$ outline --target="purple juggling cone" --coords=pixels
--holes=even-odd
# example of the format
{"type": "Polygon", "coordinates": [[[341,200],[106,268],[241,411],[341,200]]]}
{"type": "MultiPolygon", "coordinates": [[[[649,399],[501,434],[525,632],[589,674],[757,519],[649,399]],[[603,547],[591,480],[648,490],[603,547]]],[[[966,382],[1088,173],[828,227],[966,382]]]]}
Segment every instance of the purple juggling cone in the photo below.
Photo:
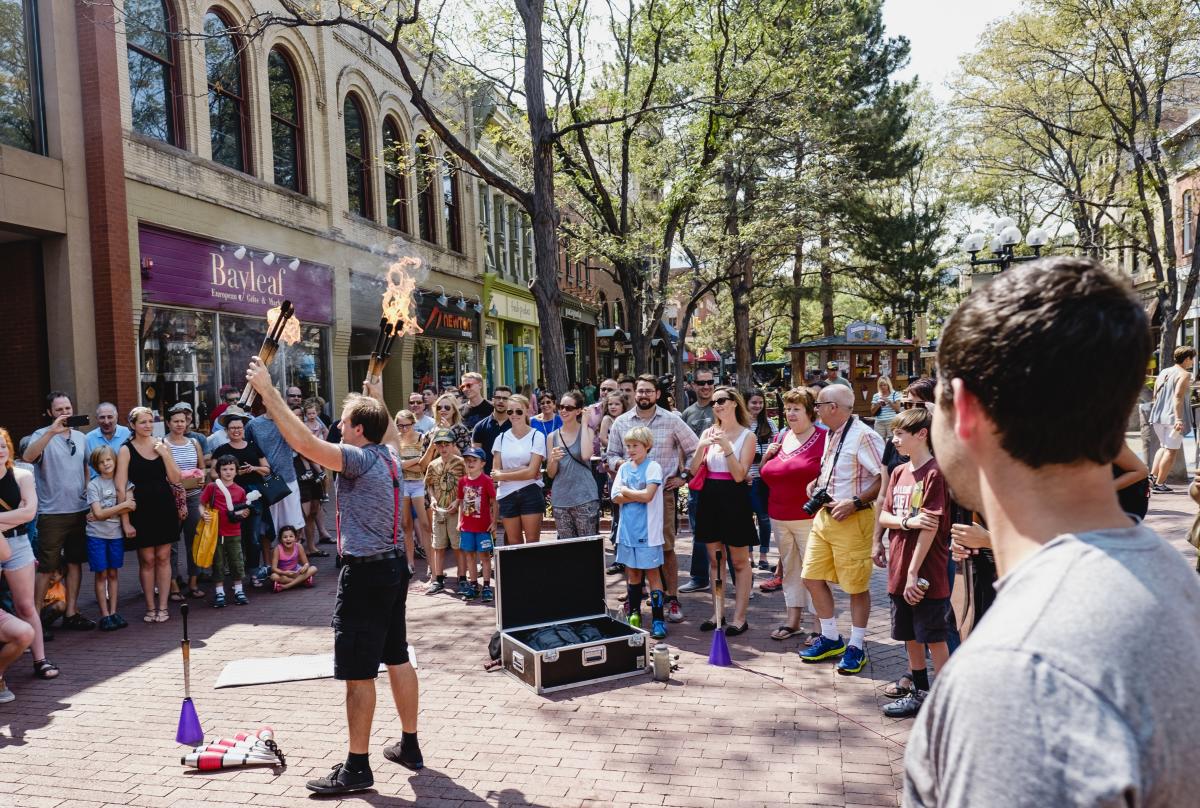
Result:
{"type": "Polygon", "coordinates": [[[708,661],[710,665],[726,667],[731,665],[731,658],[724,627],[724,599],[722,573],[723,563],[723,555],[721,550],[715,550],[716,564],[716,579],[713,591],[715,611],[714,620],[716,624],[708,661]]]}
{"type": "Polygon", "coordinates": [[[184,603],[181,607],[181,614],[183,626],[182,652],[184,667],[184,684],[185,696],[181,709],[176,738],[177,743],[188,745],[195,745],[201,743],[204,739],[204,734],[193,702],[190,696],[190,645],[187,626],[188,605],[184,603]]]}
{"type": "Polygon", "coordinates": [[[719,627],[714,631],[710,654],[708,660],[710,665],[726,667],[732,664],[729,648],[723,627],[719,627]]]}

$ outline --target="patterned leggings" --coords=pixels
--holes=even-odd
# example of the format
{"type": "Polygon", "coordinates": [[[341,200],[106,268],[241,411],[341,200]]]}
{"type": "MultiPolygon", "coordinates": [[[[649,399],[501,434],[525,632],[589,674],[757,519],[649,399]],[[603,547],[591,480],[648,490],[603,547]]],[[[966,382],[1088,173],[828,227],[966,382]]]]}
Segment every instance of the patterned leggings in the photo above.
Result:
{"type": "Polygon", "coordinates": [[[563,507],[555,506],[553,511],[559,539],[573,538],[596,535],[598,531],[599,517],[599,500],[594,500],[580,505],[569,507],[563,507]]]}

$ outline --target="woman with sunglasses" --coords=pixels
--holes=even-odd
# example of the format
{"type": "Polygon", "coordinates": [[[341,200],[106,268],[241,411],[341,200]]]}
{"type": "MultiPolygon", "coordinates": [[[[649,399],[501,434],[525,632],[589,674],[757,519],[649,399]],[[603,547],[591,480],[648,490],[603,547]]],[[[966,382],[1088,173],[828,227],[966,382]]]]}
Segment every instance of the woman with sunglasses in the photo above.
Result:
{"type": "Polygon", "coordinates": [[[498,436],[493,447],[493,467],[492,478],[497,485],[499,513],[503,523],[506,544],[539,542],[545,503],[541,474],[543,461],[547,455],[545,435],[530,426],[529,399],[522,394],[509,397],[507,413],[512,428],[498,436]]]}
{"type": "Polygon", "coordinates": [[[553,432],[563,426],[563,418],[558,414],[555,399],[553,393],[548,391],[542,393],[539,400],[540,412],[531,418],[531,426],[547,437],[553,432]]]}
{"type": "MultiPolygon", "coordinates": [[[[712,398],[713,424],[702,433],[689,470],[691,477],[695,477],[703,466],[707,467],[705,479],[697,498],[695,540],[706,544],[720,544],[733,564],[736,584],[736,597],[733,621],[726,629],[726,635],[737,636],[749,628],[747,616],[752,578],[749,549],[758,543],[750,500],[748,479],[756,448],[747,408],[741,396],[730,386],[718,386],[712,398]]],[[[715,586],[713,592],[714,617],[701,624],[701,631],[711,631],[718,627],[724,604],[719,601],[715,586]]],[[[716,580],[720,564],[719,553],[708,548],[710,580],[716,580]]]]}
{"type": "Polygon", "coordinates": [[[562,394],[558,410],[563,414],[563,425],[548,436],[549,455],[546,472],[554,482],[554,489],[552,506],[558,537],[562,539],[596,535],[598,531],[599,495],[589,459],[585,454],[592,445],[592,432],[583,421],[585,398],[581,391],[573,390],[562,394]]]}
{"type": "Polygon", "coordinates": [[[410,568],[414,568],[416,551],[419,543],[425,558],[431,558],[429,543],[432,535],[428,512],[425,505],[425,491],[424,472],[428,464],[423,456],[425,452],[421,444],[421,435],[415,430],[416,416],[412,411],[406,409],[398,411],[394,420],[399,435],[398,448],[402,471],[402,525],[406,536],[414,536],[413,512],[416,513],[415,541],[406,542],[406,555],[410,568]]]}
{"type": "Polygon", "coordinates": [[[128,497],[127,489],[130,483],[134,485],[133,495],[137,504],[136,511],[121,514],[127,549],[136,549],[138,558],[139,576],[147,607],[143,622],[165,622],[169,619],[168,602],[171,579],[170,557],[171,545],[180,538],[180,522],[171,485],[181,483],[181,473],[166,442],[154,436],[154,414],[148,407],[134,407],[129,414],[129,423],[134,435],[120,448],[115,479],[118,503],[123,503],[128,497]],[[154,596],[157,587],[157,604],[154,596]]]}
{"type": "Polygon", "coordinates": [[[432,435],[440,428],[450,429],[457,452],[461,456],[462,452],[471,447],[471,431],[463,421],[456,397],[453,393],[444,393],[436,399],[433,413],[436,423],[436,428],[426,433],[423,437],[426,448],[426,452],[422,460],[427,467],[436,454],[432,441],[432,435]]]}

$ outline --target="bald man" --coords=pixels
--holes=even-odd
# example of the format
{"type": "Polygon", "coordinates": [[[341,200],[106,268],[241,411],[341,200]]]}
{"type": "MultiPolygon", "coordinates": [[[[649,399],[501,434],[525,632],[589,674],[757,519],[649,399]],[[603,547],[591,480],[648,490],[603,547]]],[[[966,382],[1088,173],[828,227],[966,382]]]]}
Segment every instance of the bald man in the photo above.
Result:
{"type": "Polygon", "coordinates": [[[802,661],[812,663],[840,657],[836,671],[846,676],[860,672],[868,660],[865,650],[865,635],[871,604],[869,588],[872,571],[871,551],[874,521],[872,506],[881,489],[883,439],[853,414],[854,394],[850,388],[835,384],[820,390],[816,405],[819,418],[829,428],[820,474],[810,487],[810,502],[819,497],[822,503],[816,512],[802,567],[802,575],[821,625],[821,637],[799,652],[802,661]],[[834,615],[834,598],[829,583],[836,583],[850,596],[852,628],[848,644],[838,632],[834,615]]]}

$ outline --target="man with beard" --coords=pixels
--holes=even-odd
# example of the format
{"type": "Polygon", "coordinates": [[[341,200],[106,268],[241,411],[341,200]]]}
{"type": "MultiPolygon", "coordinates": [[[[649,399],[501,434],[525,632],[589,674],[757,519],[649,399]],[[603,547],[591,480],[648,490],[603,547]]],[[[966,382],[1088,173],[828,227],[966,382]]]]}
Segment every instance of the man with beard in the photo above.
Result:
{"type": "Polygon", "coordinates": [[[1146,313],[1124,284],[1091,259],[1051,258],[1005,272],[966,299],[946,325],[938,350],[939,378],[933,432],[934,450],[956,499],[987,517],[999,578],[994,604],[938,678],[906,745],[905,806],[1178,806],[1192,804],[1200,790],[1200,772],[1190,753],[1200,745],[1200,701],[1180,690],[1180,677],[1200,669],[1200,585],[1178,551],[1121,511],[1112,483],[1111,462],[1119,453],[1152,347],[1146,313]],[[1104,389],[1101,398],[1078,396],[1080,388],[1104,389]],[[1102,363],[1082,362],[1081,357],[1103,357],[1102,363]]]}

